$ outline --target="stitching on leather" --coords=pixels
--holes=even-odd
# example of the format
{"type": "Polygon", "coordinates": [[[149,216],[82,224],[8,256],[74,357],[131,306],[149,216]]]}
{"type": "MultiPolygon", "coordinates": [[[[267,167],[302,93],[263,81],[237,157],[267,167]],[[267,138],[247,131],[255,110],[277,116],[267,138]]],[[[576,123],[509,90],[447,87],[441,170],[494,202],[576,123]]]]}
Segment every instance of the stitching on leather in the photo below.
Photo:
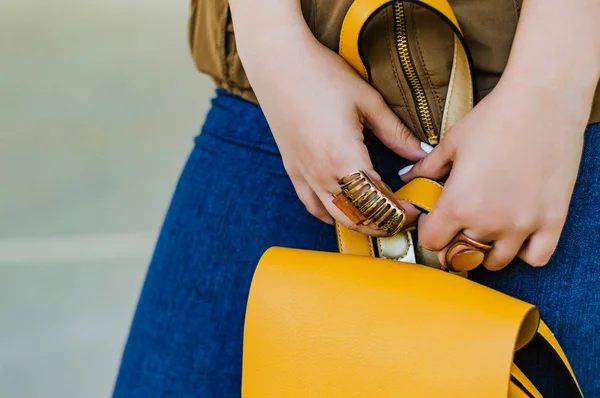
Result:
{"type": "Polygon", "coordinates": [[[471,107],[473,106],[473,98],[474,92],[473,87],[473,83],[470,68],[469,70],[468,57],[466,51],[467,51],[465,47],[461,45],[460,50],[462,50],[461,57],[465,62],[461,62],[462,70],[462,74],[469,77],[467,84],[468,84],[468,93],[467,91],[468,98],[467,98],[471,107]]]}
{"type": "Polygon", "coordinates": [[[449,113],[448,111],[451,105],[452,99],[452,95],[454,88],[454,84],[456,77],[457,48],[456,50],[457,41],[455,33],[453,36],[453,42],[454,46],[453,53],[453,62],[451,72],[450,80],[448,84],[446,102],[444,107],[444,111],[440,135],[443,136],[447,129],[447,121],[449,113]]]}
{"type": "Polygon", "coordinates": [[[485,96],[489,94],[495,87],[495,85],[493,86],[491,86],[484,89],[479,89],[477,90],[477,94],[481,96],[485,96]]]}
{"type": "Polygon", "coordinates": [[[464,54],[464,60],[467,62],[463,62],[464,74],[468,76],[469,77],[468,82],[468,93],[469,103],[472,108],[474,104],[474,98],[473,81],[470,69],[469,70],[468,57],[466,52],[466,48],[462,47],[461,47],[464,54]]]}
{"type": "MultiPolygon", "coordinates": [[[[387,10],[384,14],[384,19],[386,30],[386,42],[388,49],[388,53],[393,72],[396,80],[396,84],[399,90],[404,103],[408,105],[408,100],[403,88],[400,80],[391,48],[390,37],[390,28],[388,23],[387,10]]],[[[414,127],[418,126],[417,122],[410,106],[406,106],[405,108],[411,120],[414,127]]]]}
{"type": "Polygon", "coordinates": [[[477,92],[481,92],[493,89],[497,84],[498,83],[493,83],[495,84],[492,84],[484,88],[481,88],[477,89],[477,92]]]}
{"type": "MultiPolygon", "coordinates": [[[[403,200],[417,206],[421,207],[421,208],[427,210],[425,211],[431,212],[433,208],[419,201],[411,199],[400,197],[399,199],[403,200]]],[[[437,182],[426,178],[416,178],[415,181],[420,181],[434,186],[437,188],[443,188],[443,186],[437,182]]]]}
{"type": "MultiPolygon", "coordinates": [[[[383,249],[381,245],[382,240],[387,238],[383,237],[385,238],[377,238],[378,246],[381,258],[388,259],[392,259],[398,261],[405,258],[408,254],[410,250],[411,246],[410,240],[408,237],[406,238],[407,246],[406,250],[397,258],[396,259],[387,257],[383,255],[383,249]]],[[[406,231],[402,232],[406,235],[407,235],[410,233],[406,231]]]]}
{"type": "Polygon", "coordinates": [[[443,188],[443,185],[437,182],[427,178],[421,177],[417,177],[419,178],[415,178],[415,180],[421,181],[434,186],[436,187],[443,188]]]}
{"type": "Polygon", "coordinates": [[[408,254],[411,248],[411,241],[407,234],[411,233],[407,231],[404,231],[404,234],[407,235],[406,240],[407,244],[407,248],[406,250],[399,259],[404,259],[408,254]]]}
{"type": "Polygon", "coordinates": [[[403,199],[401,197],[401,199],[419,207],[427,211],[427,212],[431,212],[432,210],[429,206],[425,205],[425,204],[415,200],[403,199]]]}
{"type": "MultiPolygon", "coordinates": [[[[345,17],[344,20],[342,24],[342,28],[340,36],[340,52],[344,47],[343,42],[344,44],[344,31],[345,31],[344,27],[347,23],[347,19],[345,17]]],[[[368,79],[369,78],[368,73],[365,66],[364,66],[361,61],[361,69],[360,73],[368,79]]],[[[354,2],[350,7],[346,15],[350,14],[350,13],[355,7],[357,3],[358,2],[354,2]]],[[[359,30],[357,36],[360,40],[359,36],[360,32],[362,25],[355,24],[357,25],[359,30]]],[[[360,43],[357,43],[357,48],[359,47],[360,43]]]]}
{"type": "MultiPolygon", "coordinates": [[[[339,253],[344,254],[348,252],[346,243],[345,243],[341,229],[340,225],[337,222],[335,226],[336,231],[339,253]]],[[[369,252],[371,257],[375,257],[373,244],[372,242],[372,238],[365,236],[366,239],[368,239],[369,247],[369,252]]]]}
{"type": "MultiPolygon", "coordinates": [[[[410,233],[409,231],[405,231],[405,233],[407,236],[407,249],[402,258],[405,258],[408,254],[413,245],[411,243],[412,240],[411,239],[410,233]]],[[[415,251],[415,258],[416,256],[416,249],[415,251]]]]}
{"type": "Polygon", "coordinates": [[[426,65],[419,41],[420,41],[419,36],[419,29],[417,29],[417,25],[415,15],[415,11],[413,7],[411,14],[411,18],[413,31],[415,38],[415,43],[417,51],[418,56],[427,81],[431,88],[431,91],[440,108],[443,108],[442,102],[440,97],[438,96],[432,81],[426,65]]]}
{"type": "Polygon", "coordinates": [[[344,245],[342,236],[340,228],[338,223],[336,223],[336,231],[337,235],[338,245],[339,252],[343,254],[344,253],[346,252],[344,245]]]}

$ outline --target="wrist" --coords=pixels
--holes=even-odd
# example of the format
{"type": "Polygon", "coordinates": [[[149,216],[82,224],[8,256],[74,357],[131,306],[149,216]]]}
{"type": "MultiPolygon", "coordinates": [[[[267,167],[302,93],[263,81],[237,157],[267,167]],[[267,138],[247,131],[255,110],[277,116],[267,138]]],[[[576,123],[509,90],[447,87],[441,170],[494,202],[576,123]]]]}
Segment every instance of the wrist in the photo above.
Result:
{"type": "Polygon", "coordinates": [[[234,13],[233,20],[236,37],[236,47],[245,70],[251,82],[259,76],[264,75],[269,78],[269,74],[274,74],[270,78],[274,78],[282,72],[292,69],[302,61],[301,57],[306,57],[317,42],[315,38],[303,19],[296,23],[274,20],[250,23],[247,21],[248,15],[241,19],[236,18],[234,13]]]}
{"type": "Polygon", "coordinates": [[[552,96],[568,98],[575,105],[585,107],[590,106],[600,77],[600,25],[596,23],[600,10],[599,3],[594,0],[575,0],[567,7],[559,0],[547,0],[541,1],[529,0],[524,2],[514,42],[505,72],[506,80],[515,81],[536,91],[545,92],[552,96]]]}
{"type": "Polygon", "coordinates": [[[577,83],[567,80],[557,80],[545,81],[530,75],[518,69],[514,69],[502,76],[499,86],[506,88],[511,101],[517,100],[523,107],[533,113],[545,118],[557,118],[567,120],[583,132],[588,122],[593,103],[596,84],[577,83]]]}
{"type": "Polygon", "coordinates": [[[600,76],[599,68],[589,64],[581,63],[575,59],[564,58],[560,60],[536,55],[536,51],[531,51],[524,55],[525,51],[515,53],[511,57],[501,79],[513,82],[535,92],[558,97],[569,101],[574,105],[584,107],[591,106],[600,76]]]}
{"type": "Polygon", "coordinates": [[[280,59],[293,48],[303,47],[311,39],[315,40],[304,19],[300,6],[300,2],[291,0],[262,0],[259,4],[249,0],[229,0],[233,24],[236,37],[236,47],[244,65],[245,69],[253,69],[254,64],[260,65],[264,62],[269,62],[280,59]]]}
{"type": "Polygon", "coordinates": [[[301,54],[305,54],[309,51],[312,44],[316,40],[306,26],[291,26],[275,26],[267,30],[254,30],[245,34],[238,34],[236,29],[236,45],[241,59],[247,72],[252,73],[255,69],[261,70],[266,67],[270,69],[294,60],[301,54]]]}
{"type": "Polygon", "coordinates": [[[501,99],[498,104],[507,118],[517,121],[515,126],[532,121],[547,126],[542,129],[527,129],[520,132],[520,134],[543,134],[547,138],[548,134],[555,136],[563,135],[568,139],[574,135],[579,137],[583,133],[588,122],[594,96],[589,96],[580,90],[569,88],[561,89],[556,86],[547,86],[534,81],[516,70],[512,73],[503,75],[497,87],[494,91],[501,99]]]}

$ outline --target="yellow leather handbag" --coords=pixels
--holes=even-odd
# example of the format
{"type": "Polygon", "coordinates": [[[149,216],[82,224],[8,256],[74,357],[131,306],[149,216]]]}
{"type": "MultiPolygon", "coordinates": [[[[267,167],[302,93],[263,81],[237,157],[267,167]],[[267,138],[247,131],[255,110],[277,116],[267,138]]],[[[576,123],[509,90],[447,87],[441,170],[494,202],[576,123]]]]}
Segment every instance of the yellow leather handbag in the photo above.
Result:
{"type": "MultiPolygon", "coordinates": [[[[375,253],[385,254],[394,238],[372,239],[337,225],[340,254],[271,247],[261,258],[253,279],[248,300],[244,336],[242,398],[260,398],[443,397],[472,397],[499,398],[542,397],[539,391],[513,362],[515,352],[534,339],[541,341],[556,356],[570,382],[570,397],[583,397],[566,356],[534,306],[453,274],[421,265],[375,257],[375,253]]],[[[469,60],[456,19],[446,0],[412,0],[436,13],[453,27],[455,38],[454,60],[443,120],[443,132],[472,108],[473,102],[469,60]]],[[[360,52],[360,37],[367,22],[376,12],[396,1],[384,0],[356,0],[345,18],[340,39],[340,54],[368,81],[369,73],[360,52]]],[[[425,179],[415,179],[396,192],[396,196],[428,211],[433,209],[442,189],[441,184],[425,179]]]]}

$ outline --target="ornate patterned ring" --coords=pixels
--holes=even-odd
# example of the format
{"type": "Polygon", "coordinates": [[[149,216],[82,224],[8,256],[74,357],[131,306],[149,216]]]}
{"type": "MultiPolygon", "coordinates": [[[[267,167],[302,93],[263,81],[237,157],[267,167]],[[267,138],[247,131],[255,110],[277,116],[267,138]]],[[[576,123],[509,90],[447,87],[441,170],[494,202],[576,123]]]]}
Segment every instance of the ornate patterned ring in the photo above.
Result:
{"type": "Polygon", "coordinates": [[[356,171],[345,176],[339,179],[338,183],[340,187],[333,195],[333,203],[353,222],[357,225],[366,225],[372,223],[376,224],[380,229],[391,235],[397,234],[401,231],[405,221],[405,214],[404,210],[394,196],[393,192],[382,182],[373,180],[363,171],[356,171]]]}

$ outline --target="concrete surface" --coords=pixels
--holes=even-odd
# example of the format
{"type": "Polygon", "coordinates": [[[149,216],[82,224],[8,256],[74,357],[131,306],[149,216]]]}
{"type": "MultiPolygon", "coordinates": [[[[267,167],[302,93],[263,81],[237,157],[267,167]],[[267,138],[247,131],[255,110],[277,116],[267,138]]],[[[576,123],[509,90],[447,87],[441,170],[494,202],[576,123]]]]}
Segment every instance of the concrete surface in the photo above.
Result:
{"type": "Polygon", "coordinates": [[[0,3],[0,398],[96,398],[110,395],[119,359],[152,246],[176,180],[204,116],[213,85],[195,71],[188,54],[186,31],[188,3],[163,0],[23,0],[0,3]]]}

